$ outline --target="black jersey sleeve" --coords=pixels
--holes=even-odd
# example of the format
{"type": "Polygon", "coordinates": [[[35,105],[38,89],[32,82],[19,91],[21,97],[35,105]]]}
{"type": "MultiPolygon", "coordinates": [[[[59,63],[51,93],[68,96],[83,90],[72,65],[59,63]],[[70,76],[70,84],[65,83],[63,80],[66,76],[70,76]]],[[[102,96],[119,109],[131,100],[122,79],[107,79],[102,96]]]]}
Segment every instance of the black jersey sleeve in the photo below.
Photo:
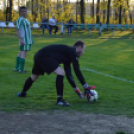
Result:
{"type": "Polygon", "coordinates": [[[66,63],[65,65],[64,63],[64,68],[66,75],[67,78],[70,84],[73,88],[76,88],[76,85],[74,80],[72,76],[71,70],[70,63],[66,63]]]}
{"type": "Polygon", "coordinates": [[[80,70],[79,63],[78,62],[78,58],[76,56],[76,58],[72,60],[74,70],[77,77],[83,86],[85,84],[85,80],[80,70]]]}

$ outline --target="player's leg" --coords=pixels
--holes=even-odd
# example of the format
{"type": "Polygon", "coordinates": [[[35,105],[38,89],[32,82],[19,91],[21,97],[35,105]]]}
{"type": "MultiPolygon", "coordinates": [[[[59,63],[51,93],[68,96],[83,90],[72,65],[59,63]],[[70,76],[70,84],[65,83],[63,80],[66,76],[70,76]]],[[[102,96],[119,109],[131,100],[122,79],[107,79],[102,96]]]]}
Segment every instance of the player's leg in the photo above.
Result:
{"type": "Polygon", "coordinates": [[[19,94],[18,92],[18,96],[20,97],[26,97],[26,92],[29,90],[33,83],[34,82],[38,79],[39,75],[35,75],[33,74],[28,78],[26,79],[28,80],[26,80],[22,90],[19,94]]]}
{"type": "Polygon", "coordinates": [[[18,56],[16,58],[15,66],[14,71],[19,71],[20,62],[19,64],[20,56],[20,52],[19,50],[18,56]]]}
{"type": "Polygon", "coordinates": [[[37,80],[40,75],[44,75],[45,71],[42,70],[42,67],[41,69],[39,64],[41,63],[37,61],[39,61],[37,57],[36,61],[34,56],[34,64],[32,70],[32,75],[28,78],[27,79],[25,82],[24,86],[23,87],[22,92],[18,93],[18,96],[21,97],[25,97],[26,96],[26,92],[29,90],[33,83],[34,82],[37,80]]]}
{"type": "Polygon", "coordinates": [[[19,51],[18,56],[16,58],[16,62],[14,71],[19,71],[19,66],[20,68],[20,72],[23,72],[24,70],[25,60],[26,54],[27,56],[27,51],[19,51]]]}
{"type": "Polygon", "coordinates": [[[54,73],[57,74],[56,82],[57,96],[57,105],[70,106],[70,104],[64,101],[63,98],[63,90],[64,86],[63,81],[65,73],[63,69],[59,66],[55,71],[54,69],[54,73]]]}
{"type": "Polygon", "coordinates": [[[24,73],[25,71],[24,72],[25,60],[26,56],[28,51],[20,51],[20,58],[19,62],[20,66],[19,72],[24,73]]]}
{"type": "Polygon", "coordinates": [[[64,75],[65,73],[63,69],[59,66],[54,72],[56,74],[57,74],[56,82],[57,96],[58,97],[62,97],[63,95],[63,90],[64,84],[63,83],[64,75]]]}
{"type": "Polygon", "coordinates": [[[21,45],[20,48],[20,61],[19,59],[20,63],[20,68],[19,72],[22,73],[26,73],[26,71],[24,71],[25,61],[26,56],[28,51],[30,51],[31,47],[31,44],[26,44],[28,45],[21,45]]]}

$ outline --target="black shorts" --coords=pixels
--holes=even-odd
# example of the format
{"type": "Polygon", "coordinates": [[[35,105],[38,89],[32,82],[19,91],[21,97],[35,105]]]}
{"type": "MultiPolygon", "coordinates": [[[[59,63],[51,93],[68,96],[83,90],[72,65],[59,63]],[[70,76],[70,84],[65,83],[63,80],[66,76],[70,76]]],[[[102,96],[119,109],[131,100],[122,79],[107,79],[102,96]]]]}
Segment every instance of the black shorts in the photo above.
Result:
{"type": "Polygon", "coordinates": [[[34,58],[34,63],[32,71],[32,74],[39,75],[44,75],[45,71],[48,75],[49,74],[54,71],[54,70],[58,68],[59,64],[58,63],[54,58],[50,57],[43,57],[39,58],[41,57],[38,57],[34,58]]]}

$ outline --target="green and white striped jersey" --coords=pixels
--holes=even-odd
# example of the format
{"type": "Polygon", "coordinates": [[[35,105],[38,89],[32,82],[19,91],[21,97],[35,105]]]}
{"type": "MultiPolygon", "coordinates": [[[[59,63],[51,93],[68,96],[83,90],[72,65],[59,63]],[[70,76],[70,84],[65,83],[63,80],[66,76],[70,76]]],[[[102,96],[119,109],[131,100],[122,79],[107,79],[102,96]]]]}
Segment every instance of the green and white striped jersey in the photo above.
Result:
{"type": "MultiPolygon", "coordinates": [[[[20,31],[20,35],[23,40],[24,40],[25,44],[26,45],[33,44],[33,40],[31,30],[31,26],[29,21],[25,18],[20,16],[17,21],[16,24],[17,31],[18,29],[20,31]]],[[[19,45],[21,45],[20,42],[19,40],[19,45]]]]}

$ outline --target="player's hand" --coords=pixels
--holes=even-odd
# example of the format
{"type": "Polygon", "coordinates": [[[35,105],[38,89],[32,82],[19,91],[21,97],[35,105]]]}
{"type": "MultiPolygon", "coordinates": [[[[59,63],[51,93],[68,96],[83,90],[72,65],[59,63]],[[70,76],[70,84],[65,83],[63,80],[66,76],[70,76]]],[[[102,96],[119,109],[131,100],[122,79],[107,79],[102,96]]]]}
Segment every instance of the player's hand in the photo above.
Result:
{"type": "Polygon", "coordinates": [[[75,91],[80,98],[83,99],[84,97],[83,93],[81,92],[79,88],[76,87],[75,91]]]}
{"type": "Polygon", "coordinates": [[[95,86],[87,86],[89,87],[85,88],[85,90],[95,89],[95,86]]]}
{"type": "Polygon", "coordinates": [[[93,96],[95,95],[89,90],[94,89],[95,89],[95,86],[89,86],[86,88],[85,89],[84,95],[86,96],[90,96],[88,97],[93,96]]]}
{"type": "Polygon", "coordinates": [[[21,45],[25,45],[24,41],[22,40],[24,39],[20,39],[20,43],[21,45]]]}

